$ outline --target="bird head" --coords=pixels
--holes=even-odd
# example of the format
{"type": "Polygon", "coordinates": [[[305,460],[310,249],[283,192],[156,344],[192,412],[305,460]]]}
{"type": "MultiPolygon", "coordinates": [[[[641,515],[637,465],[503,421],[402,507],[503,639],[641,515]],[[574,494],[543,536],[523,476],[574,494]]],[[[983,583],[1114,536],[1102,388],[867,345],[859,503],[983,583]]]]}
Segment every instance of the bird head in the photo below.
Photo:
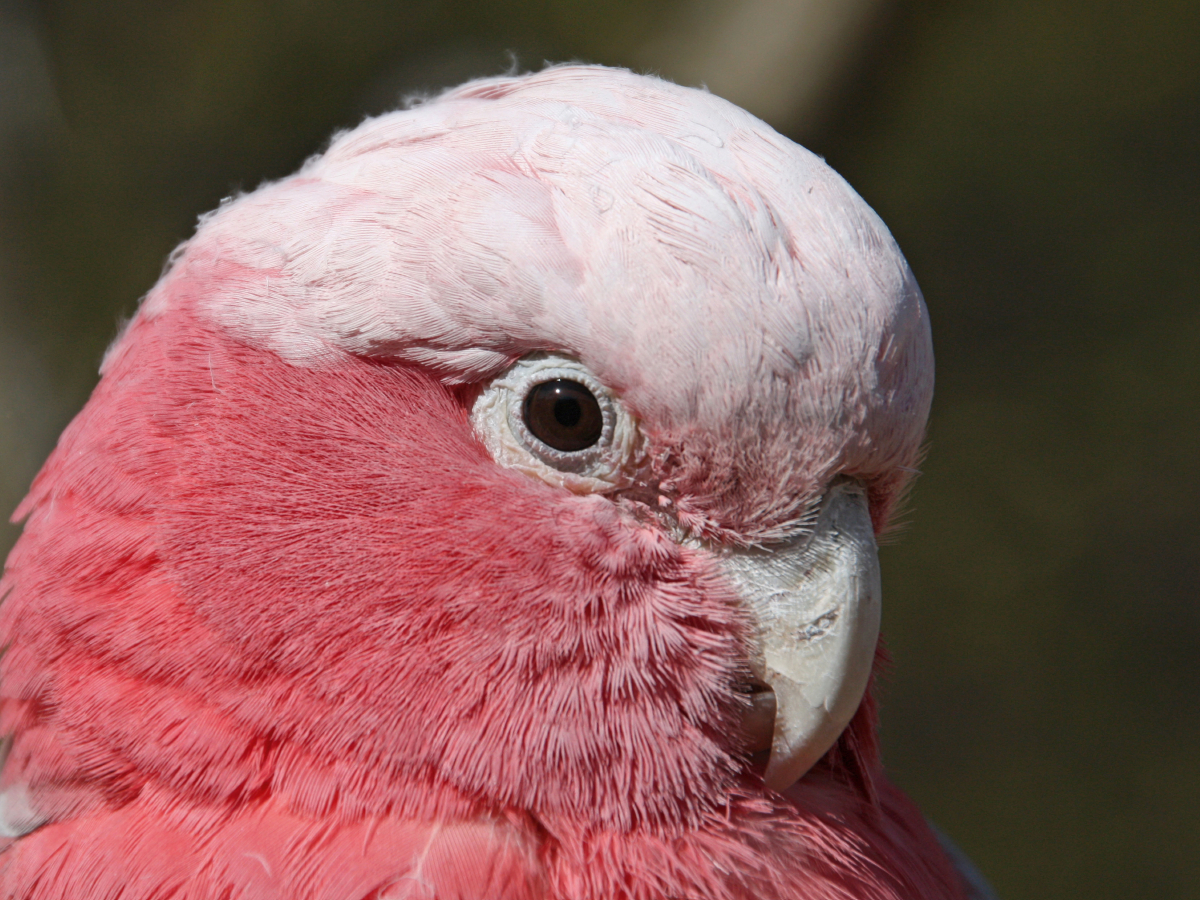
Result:
{"type": "Polygon", "coordinates": [[[63,438],[18,514],[29,517],[5,579],[4,727],[16,734],[3,777],[32,823],[152,790],[218,804],[271,795],[308,814],[442,816],[479,808],[525,810],[548,828],[582,815],[614,827],[683,822],[722,806],[732,790],[770,794],[797,781],[833,746],[862,701],[874,658],[881,598],[874,540],[917,459],[932,392],[932,354],[924,301],[884,224],[825,163],[741,110],[709,94],[616,70],[564,66],[532,76],[481,80],[342,134],[293,176],[230,200],[203,220],[107,356],[98,390],[63,438]]]}

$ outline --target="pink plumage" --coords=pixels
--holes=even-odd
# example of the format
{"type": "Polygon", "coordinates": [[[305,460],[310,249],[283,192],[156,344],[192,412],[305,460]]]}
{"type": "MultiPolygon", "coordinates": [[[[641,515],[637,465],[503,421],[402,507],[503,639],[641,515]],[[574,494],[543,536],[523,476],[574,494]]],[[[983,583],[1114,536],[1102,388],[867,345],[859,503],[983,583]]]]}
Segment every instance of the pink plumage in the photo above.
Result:
{"type": "Polygon", "coordinates": [[[64,435],[17,514],[27,521],[0,588],[2,731],[13,735],[0,786],[3,895],[24,898],[416,898],[701,900],[705,898],[959,898],[963,887],[920,815],[881,773],[870,694],[830,751],[790,789],[771,791],[739,731],[754,627],[717,559],[719,547],[773,546],[811,530],[814,504],[839,476],[862,482],[880,529],[918,454],[933,383],[929,331],[919,290],[883,224],[829,168],[746,113],[708,94],[615,70],[580,67],[472,83],[419,107],[366,122],[290,178],[231,201],[205,219],[109,354],[96,393],[64,435]],[[485,387],[520,359],[548,353],[579,361],[631,412],[640,450],[627,480],[611,490],[548,483],[495,459],[471,414],[485,387]]]}

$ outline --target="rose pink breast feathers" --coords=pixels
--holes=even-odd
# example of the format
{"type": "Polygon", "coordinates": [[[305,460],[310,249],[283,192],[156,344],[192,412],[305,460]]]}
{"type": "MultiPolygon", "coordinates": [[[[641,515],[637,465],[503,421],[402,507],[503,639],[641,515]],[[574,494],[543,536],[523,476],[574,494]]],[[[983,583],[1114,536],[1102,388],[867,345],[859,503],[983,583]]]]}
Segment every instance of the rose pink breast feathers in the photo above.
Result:
{"type": "Polygon", "coordinates": [[[878,661],[879,575],[874,543],[918,458],[934,382],[928,317],[917,285],[884,224],[826,164],[743,111],[707,93],[600,67],[556,67],[532,76],[480,80],[343,134],[293,176],[227,202],[205,218],[106,357],[96,393],[65,433],[17,514],[26,524],[0,584],[0,728],[11,737],[0,786],[0,892],[6,898],[260,900],[658,900],[962,898],[964,886],[919,813],[881,772],[869,680],[878,661]]]}

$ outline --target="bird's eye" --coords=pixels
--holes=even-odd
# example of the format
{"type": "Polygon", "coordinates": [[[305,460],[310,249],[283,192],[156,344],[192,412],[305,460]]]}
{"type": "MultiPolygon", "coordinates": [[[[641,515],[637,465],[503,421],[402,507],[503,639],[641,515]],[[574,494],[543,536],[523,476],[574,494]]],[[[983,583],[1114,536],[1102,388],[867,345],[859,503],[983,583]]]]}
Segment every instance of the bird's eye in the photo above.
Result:
{"type": "Polygon", "coordinates": [[[617,395],[579,360],[547,353],[535,353],[516,361],[510,368],[493,379],[476,398],[471,411],[472,425],[496,462],[580,494],[619,490],[629,484],[642,461],[642,438],[638,423],[617,395]]]}
{"type": "Polygon", "coordinates": [[[604,425],[603,412],[595,396],[584,384],[571,380],[557,379],[534,385],[527,394],[522,408],[522,418],[530,433],[548,446],[563,452],[577,452],[596,445],[602,436],[604,425]]]}

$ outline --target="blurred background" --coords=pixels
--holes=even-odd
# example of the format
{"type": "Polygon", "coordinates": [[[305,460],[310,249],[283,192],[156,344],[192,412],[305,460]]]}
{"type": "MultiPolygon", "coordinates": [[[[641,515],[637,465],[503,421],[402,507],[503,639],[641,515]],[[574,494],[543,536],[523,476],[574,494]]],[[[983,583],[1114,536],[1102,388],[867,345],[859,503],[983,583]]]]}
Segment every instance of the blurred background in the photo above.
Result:
{"type": "MultiPolygon", "coordinates": [[[[939,370],[928,457],[899,538],[884,550],[885,630],[897,663],[884,694],[884,740],[890,773],[992,878],[1002,897],[1200,898],[1200,176],[1200,4],[1195,0],[961,0],[49,0],[0,2],[0,508],[12,510],[60,431],[91,391],[102,351],[157,277],[167,254],[223,196],[289,173],[333,133],[416,94],[507,69],[570,59],[620,65],[711,88],[827,158],[888,221],[923,286],[932,315],[939,370]]],[[[7,552],[19,529],[3,526],[0,552],[7,552]]]]}

